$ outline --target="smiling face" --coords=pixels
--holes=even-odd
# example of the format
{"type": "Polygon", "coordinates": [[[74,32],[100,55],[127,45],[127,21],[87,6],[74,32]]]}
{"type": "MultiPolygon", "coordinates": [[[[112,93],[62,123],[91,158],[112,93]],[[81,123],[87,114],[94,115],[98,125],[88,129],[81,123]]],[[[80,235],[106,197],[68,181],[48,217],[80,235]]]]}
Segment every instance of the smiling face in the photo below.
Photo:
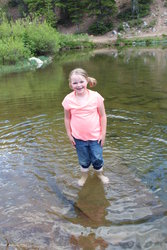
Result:
{"type": "Polygon", "coordinates": [[[85,77],[79,74],[72,74],[70,78],[70,87],[74,90],[77,95],[84,95],[86,93],[88,81],[87,80],[85,77]]]}

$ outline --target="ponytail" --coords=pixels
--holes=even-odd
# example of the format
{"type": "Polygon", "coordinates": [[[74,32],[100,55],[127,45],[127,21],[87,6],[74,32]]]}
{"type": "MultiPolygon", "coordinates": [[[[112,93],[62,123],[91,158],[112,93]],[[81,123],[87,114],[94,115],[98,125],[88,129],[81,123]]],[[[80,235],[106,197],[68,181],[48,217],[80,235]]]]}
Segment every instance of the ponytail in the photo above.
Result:
{"type": "Polygon", "coordinates": [[[88,83],[91,88],[95,86],[97,83],[96,79],[91,77],[87,77],[88,81],[88,83]]]}

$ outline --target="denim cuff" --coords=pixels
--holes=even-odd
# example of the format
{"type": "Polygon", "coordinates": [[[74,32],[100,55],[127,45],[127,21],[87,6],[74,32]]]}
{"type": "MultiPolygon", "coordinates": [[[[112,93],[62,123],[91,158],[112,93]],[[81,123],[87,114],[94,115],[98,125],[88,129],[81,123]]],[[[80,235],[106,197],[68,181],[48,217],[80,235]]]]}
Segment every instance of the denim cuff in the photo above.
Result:
{"type": "Polygon", "coordinates": [[[97,169],[94,168],[95,171],[98,172],[102,172],[103,170],[103,165],[101,168],[97,170],[97,169]]]}

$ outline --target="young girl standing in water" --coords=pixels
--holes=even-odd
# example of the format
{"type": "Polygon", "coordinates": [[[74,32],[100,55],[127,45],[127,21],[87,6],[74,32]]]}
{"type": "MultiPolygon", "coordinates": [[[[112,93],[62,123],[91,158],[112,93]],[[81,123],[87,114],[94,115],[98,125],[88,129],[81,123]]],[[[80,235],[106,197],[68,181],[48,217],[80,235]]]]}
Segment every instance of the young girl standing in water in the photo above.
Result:
{"type": "Polygon", "coordinates": [[[83,69],[77,68],[72,71],[69,76],[69,86],[73,91],[65,97],[62,103],[64,110],[64,120],[67,133],[69,139],[72,144],[76,149],[81,170],[82,175],[80,180],[77,182],[80,186],[84,185],[88,176],[89,167],[92,163],[94,169],[97,173],[97,175],[103,183],[108,183],[109,181],[108,177],[107,177],[102,174],[103,168],[103,152],[102,148],[105,141],[107,120],[103,101],[105,100],[103,98],[98,92],[87,89],[88,83],[92,87],[96,85],[96,80],[88,76],[87,72],[83,69]]]}

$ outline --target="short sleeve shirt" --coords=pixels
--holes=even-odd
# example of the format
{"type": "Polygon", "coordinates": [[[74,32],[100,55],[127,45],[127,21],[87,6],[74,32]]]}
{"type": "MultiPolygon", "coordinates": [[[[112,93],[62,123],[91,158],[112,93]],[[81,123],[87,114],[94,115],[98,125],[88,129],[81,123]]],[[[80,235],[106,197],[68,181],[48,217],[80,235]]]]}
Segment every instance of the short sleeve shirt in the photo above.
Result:
{"type": "Polygon", "coordinates": [[[90,90],[88,90],[88,98],[86,103],[84,104],[79,104],[78,102],[74,91],[67,95],[64,99],[62,103],[64,109],[70,111],[71,118],[70,123],[71,128],[72,132],[72,136],[77,139],[80,139],[85,141],[90,140],[98,140],[101,132],[100,117],[98,110],[98,109],[102,104],[104,100],[104,99],[98,92],[90,90]]]}

